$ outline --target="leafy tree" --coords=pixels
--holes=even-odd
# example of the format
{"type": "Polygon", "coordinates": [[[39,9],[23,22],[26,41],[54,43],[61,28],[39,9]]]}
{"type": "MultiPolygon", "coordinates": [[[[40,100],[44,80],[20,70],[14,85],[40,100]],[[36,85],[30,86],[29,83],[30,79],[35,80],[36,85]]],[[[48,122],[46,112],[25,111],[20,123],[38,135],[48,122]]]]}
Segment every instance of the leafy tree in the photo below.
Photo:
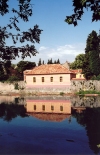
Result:
{"type": "Polygon", "coordinates": [[[100,73],[100,64],[99,49],[99,37],[95,31],[92,31],[89,35],[86,42],[85,55],[85,60],[83,66],[83,73],[84,73],[86,78],[88,79],[92,77],[93,75],[98,76],[100,73]]]}
{"type": "Polygon", "coordinates": [[[31,69],[35,67],[36,65],[36,63],[34,62],[24,61],[20,61],[17,65],[17,69],[19,72],[23,72],[25,70],[31,69]]]}
{"type": "Polygon", "coordinates": [[[10,73],[9,69],[11,66],[11,62],[10,61],[6,61],[6,62],[2,64],[0,61],[0,81],[4,81],[8,79],[6,78],[9,78],[9,73],[10,73]]]}
{"type": "Polygon", "coordinates": [[[36,65],[36,63],[34,62],[24,61],[20,61],[17,65],[17,71],[18,71],[17,75],[22,81],[23,77],[23,71],[26,70],[34,68],[36,65]]]}
{"type": "Polygon", "coordinates": [[[71,16],[66,16],[65,22],[67,22],[69,24],[73,24],[75,27],[77,25],[77,21],[80,20],[81,20],[82,16],[84,13],[84,9],[89,10],[92,12],[92,22],[100,20],[100,0],[72,0],[74,9],[73,8],[74,12],[71,16]]]}
{"type": "MultiPolygon", "coordinates": [[[[35,48],[34,44],[35,42],[39,43],[40,41],[40,35],[42,31],[43,30],[40,30],[38,25],[36,25],[32,28],[26,31],[21,31],[19,26],[18,25],[20,19],[24,22],[28,22],[30,17],[32,16],[32,7],[31,0],[18,0],[18,5],[16,10],[15,5],[12,9],[12,16],[9,20],[9,23],[6,25],[2,27],[0,27],[0,62],[4,63],[4,62],[13,60],[14,59],[17,57],[21,56],[22,60],[23,59],[28,56],[31,56],[29,57],[36,55],[37,51],[35,48]],[[25,44],[21,47],[17,47],[17,44],[15,47],[15,43],[16,45],[19,40],[22,43],[31,42],[32,44],[33,45],[26,44],[25,46],[25,44]],[[6,43],[7,40],[9,39],[12,38],[13,43],[13,46],[7,46],[6,43]],[[15,32],[12,30],[16,30],[16,31],[15,35],[13,32],[15,32]]],[[[3,17],[4,16],[8,13],[10,13],[9,5],[10,5],[11,1],[5,0],[1,0],[0,3],[0,13],[3,17]],[[9,1],[10,3],[8,3],[9,1]]],[[[2,19],[1,20],[2,22],[2,19]]]]}
{"type": "Polygon", "coordinates": [[[84,60],[85,54],[81,54],[77,55],[74,62],[70,64],[70,68],[73,69],[82,69],[83,67],[84,60]]]}
{"type": "Polygon", "coordinates": [[[16,76],[17,75],[13,75],[11,76],[6,80],[11,83],[12,83],[16,81],[20,81],[20,77],[16,76]]]}

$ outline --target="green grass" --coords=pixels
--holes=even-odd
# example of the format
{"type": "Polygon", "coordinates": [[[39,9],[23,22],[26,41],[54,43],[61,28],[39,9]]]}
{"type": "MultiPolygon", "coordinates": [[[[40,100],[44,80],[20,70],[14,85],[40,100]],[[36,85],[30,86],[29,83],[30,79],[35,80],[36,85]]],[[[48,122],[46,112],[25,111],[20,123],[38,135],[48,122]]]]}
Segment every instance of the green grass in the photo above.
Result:
{"type": "Polygon", "coordinates": [[[81,90],[75,94],[79,95],[92,94],[100,94],[100,92],[93,90],[89,90],[83,91],[85,90],[81,90]]]}

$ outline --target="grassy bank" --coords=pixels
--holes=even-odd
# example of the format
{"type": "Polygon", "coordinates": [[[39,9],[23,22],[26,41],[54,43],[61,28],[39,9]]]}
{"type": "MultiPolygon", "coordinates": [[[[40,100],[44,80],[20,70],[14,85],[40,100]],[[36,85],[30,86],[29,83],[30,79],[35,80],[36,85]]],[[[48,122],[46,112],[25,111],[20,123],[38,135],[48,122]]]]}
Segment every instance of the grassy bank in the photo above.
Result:
{"type": "Polygon", "coordinates": [[[100,92],[93,90],[87,90],[83,91],[85,90],[81,90],[75,94],[80,95],[92,94],[90,95],[95,94],[96,94],[100,95],[100,92]]]}

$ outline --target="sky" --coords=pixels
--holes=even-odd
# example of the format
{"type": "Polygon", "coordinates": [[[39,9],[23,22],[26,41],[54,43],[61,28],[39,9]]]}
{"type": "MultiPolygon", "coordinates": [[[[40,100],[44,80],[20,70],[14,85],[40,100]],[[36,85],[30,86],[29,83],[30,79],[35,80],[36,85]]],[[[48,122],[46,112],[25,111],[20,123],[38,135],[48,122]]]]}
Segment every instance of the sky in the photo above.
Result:
{"type": "MultiPolygon", "coordinates": [[[[84,50],[86,46],[86,40],[89,34],[94,30],[98,33],[99,33],[100,26],[100,22],[92,22],[92,15],[90,11],[85,10],[85,12],[83,16],[82,17],[81,21],[78,21],[78,26],[74,27],[73,25],[69,25],[64,21],[67,15],[71,15],[73,12],[72,0],[30,0],[33,5],[33,13],[32,17],[29,18],[29,22],[25,23],[20,21],[19,25],[22,31],[26,31],[30,28],[33,28],[35,24],[39,25],[39,28],[43,30],[40,36],[40,42],[38,45],[36,42],[35,46],[38,52],[40,53],[35,56],[29,57],[23,60],[25,60],[38,63],[39,59],[41,58],[42,62],[44,60],[45,64],[49,59],[55,60],[59,59],[61,63],[63,63],[67,61],[69,62],[73,62],[78,54],[80,54],[84,53],[84,50]]],[[[9,17],[13,15],[11,13],[2,18],[1,26],[3,26],[7,23],[9,18],[9,17]]],[[[10,0],[10,7],[13,7],[17,6],[17,0],[10,0]]],[[[17,59],[11,62],[15,64],[17,63],[22,59],[18,58],[15,58],[17,59]]],[[[7,45],[11,45],[13,44],[11,40],[7,40],[7,45]]],[[[22,44],[18,43],[17,46],[22,46],[22,44]]]]}

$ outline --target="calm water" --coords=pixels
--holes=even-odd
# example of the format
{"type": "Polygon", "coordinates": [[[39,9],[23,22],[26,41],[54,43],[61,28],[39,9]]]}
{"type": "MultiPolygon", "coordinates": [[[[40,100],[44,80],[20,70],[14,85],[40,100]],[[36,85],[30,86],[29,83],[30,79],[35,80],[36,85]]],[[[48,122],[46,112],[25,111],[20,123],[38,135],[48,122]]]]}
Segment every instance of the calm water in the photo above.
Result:
{"type": "Polygon", "coordinates": [[[100,143],[100,97],[83,98],[75,97],[76,98],[64,97],[30,97],[20,98],[1,96],[0,99],[0,154],[58,154],[62,154],[85,155],[100,154],[100,149],[98,146],[100,143]]]}

